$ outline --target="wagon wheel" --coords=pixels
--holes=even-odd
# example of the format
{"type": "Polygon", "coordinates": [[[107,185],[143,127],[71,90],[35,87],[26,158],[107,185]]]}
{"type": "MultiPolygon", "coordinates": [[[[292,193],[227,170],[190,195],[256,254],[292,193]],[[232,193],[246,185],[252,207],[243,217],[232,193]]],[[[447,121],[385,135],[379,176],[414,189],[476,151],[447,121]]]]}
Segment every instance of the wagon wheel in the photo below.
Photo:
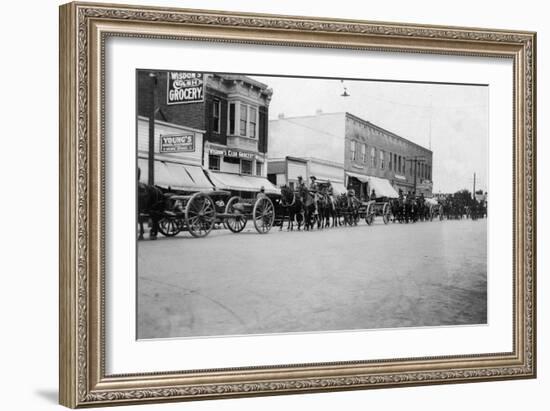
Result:
{"type": "Polygon", "coordinates": [[[269,198],[265,197],[261,197],[255,202],[252,215],[255,228],[260,234],[264,234],[270,231],[270,230],[273,225],[275,216],[274,207],[272,202],[269,198]]]}
{"type": "Polygon", "coordinates": [[[181,232],[182,227],[182,223],[180,219],[172,217],[164,217],[159,220],[159,230],[164,236],[168,237],[172,237],[176,235],[181,232]]]}
{"type": "Polygon", "coordinates": [[[240,201],[240,197],[236,196],[231,197],[226,206],[225,210],[225,214],[230,214],[235,217],[228,217],[224,219],[224,226],[234,233],[238,233],[242,231],[245,227],[247,223],[247,219],[245,216],[241,215],[241,211],[234,208],[235,204],[240,201]]]}
{"type": "Polygon", "coordinates": [[[185,221],[189,232],[195,237],[203,237],[209,234],[213,227],[216,219],[215,205],[212,199],[207,195],[203,193],[195,193],[189,200],[186,206],[185,213],[185,221]]]}
{"type": "Polygon", "coordinates": [[[385,203],[383,209],[383,220],[384,224],[388,224],[391,218],[391,212],[389,203],[385,203]]]}
{"type": "Polygon", "coordinates": [[[371,225],[373,223],[374,219],[374,212],[372,204],[368,204],[365,217],[365,222],[369,225],[371,225]]]}

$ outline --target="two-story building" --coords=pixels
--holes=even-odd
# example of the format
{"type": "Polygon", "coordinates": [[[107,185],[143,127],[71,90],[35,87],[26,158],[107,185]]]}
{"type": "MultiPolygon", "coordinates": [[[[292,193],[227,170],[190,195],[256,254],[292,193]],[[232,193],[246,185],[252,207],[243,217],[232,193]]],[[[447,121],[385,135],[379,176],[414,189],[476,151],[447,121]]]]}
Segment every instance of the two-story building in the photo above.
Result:
{"type": "MultiPolygon", "coordinates": [[[[148,121],[154,106],[156,120],[174,127],[180,127],[195,133],[195,147],[200,154],[200,164],[216,188],[230,190],[245,196],[251,196],[263,186],[268,193],[279,191],[267,180],[268,112],[272,91],[267,85],[246,76],[208,73],[138,70],[138,114],[140,121],[148,121]]],[[[138,128],[138,141],[143,140],[144,128],[138,128]]],[[[163,140],[177,143],[176,139],[165,139],[163,140]]],[[[140,158],[146,153],[140,150],[139,154],[140,158]]],[[[155,156],[161,155],[159,151],[155,149],[155,156]]],[[[154,144],[160,147],[160,140],[154,144]]],[[[163,139],[160,135],[154,138],[163,139]]],[[[177,147],[173,150],[181,152],[177,147]]]]}
{"type": "Polygon", "coordinates": [[[270,121],[269,152],[278,168],[281,169],[280,159],[286,157],[307,159],[311,158],[322,159],[334,165],[341,164],[339,173],[333,168],[333,179],[340,181],[348,188],[353,188],[359,197],[366,198],[374,189],[376,197],[397,197],[398,191],[422,193],[431,198],[432,186],[432,151],[425,148],[398,135],[347,112],[337,113],[323,113],[319,111],[313,116],[288,117],[280,114],[278,119],[270,121]]]}

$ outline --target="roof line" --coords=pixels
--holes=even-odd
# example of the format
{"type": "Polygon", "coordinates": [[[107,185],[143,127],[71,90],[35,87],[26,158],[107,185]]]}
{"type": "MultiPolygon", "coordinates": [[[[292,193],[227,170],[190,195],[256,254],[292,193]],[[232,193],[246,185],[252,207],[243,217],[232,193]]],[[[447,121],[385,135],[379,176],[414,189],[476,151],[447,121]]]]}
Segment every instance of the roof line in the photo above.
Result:
{"type": "Polygon", "coordinates": [[[346,112],[346,115],[358,121],[373,127],[374,128],[385,133],[387,133],[394,137],[399,139],[416,146],[433,154],[433,151],[414,142],[406,138],[396,134],[382,127],[361,118],[349,112],[346,112]]]}

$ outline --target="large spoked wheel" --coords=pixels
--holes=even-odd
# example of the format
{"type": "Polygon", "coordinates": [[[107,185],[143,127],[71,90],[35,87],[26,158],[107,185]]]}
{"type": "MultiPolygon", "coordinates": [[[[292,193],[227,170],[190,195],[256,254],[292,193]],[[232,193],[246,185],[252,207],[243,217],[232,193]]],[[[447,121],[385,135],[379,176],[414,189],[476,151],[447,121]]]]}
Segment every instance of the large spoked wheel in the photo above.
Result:
{"type": "Polygon", "coordinates": [[[224,219],[224,226],[234,233],[238,233],[242,231],[245,227],[247,223],[247,217],[243,216],[240,210],[235,209],[234,205],[240,201],[240,197],[236,196],[231,197],[226,206],[225,210],[225,214],[230,214],[235,217],[229,217],[224,219]]]}
{"type": "Polygon", "coordinates": [[[209,234],[213,227],[216,219],[216,214],[214,202],[209,196],[203,193],[196,193],[188,201],[185,211],[185,219],[188,230],[196,238],[204,237],[209,234]]]}
{"type": "Polygon", "coordinates": [[[261,197],[255,202],[253,210],[253,219],[254,225],[259,234],[265,234],[270,231],[271,227],[273,226],[275,215],[274,206],[272,202],[269,198],[265,197],[261,197]]]}
{"type": "Polygon", "coordinates": [[[389,203],[385,203],[383,209],[383,220],[384,224],[388,224],[390,222],[391,218],[391,212],[390,205],[389,203]]]}
{"type": "Polygon", "coordinates": [[[164,217],[159,220],[159,230],[164,236],[168,237],[172,237],[176,235],[181,232],[182,228],[182,223],[178,218],[170,217],[164,217]]]}
{"type": "Polygon", "coordinates": [[[372,225],[372,224],[374,220],[374,212],[372,204],[368,204],[365,217],[365,221],[369,226],[372,225]]]}

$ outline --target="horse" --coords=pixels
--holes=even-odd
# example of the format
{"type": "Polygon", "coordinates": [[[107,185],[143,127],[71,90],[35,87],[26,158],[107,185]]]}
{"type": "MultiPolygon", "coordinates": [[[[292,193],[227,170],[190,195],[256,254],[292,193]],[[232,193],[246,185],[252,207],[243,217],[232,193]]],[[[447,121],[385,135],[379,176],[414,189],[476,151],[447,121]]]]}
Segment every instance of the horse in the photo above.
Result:
{"type": "Polygon", "coordinates": [[[339,215],[343,216],[343,225],[357,225],[359,220],[359,201],[354,195],[341,194],[337,199],[337,209],[339,215]]]}
{"type": "Polygon", "coordinates": [[[303,186],[298,189],[298,196],[301,201],[303,214],[304,214],[304,229],[307,230],[313,229],[315,221],[315,211],[316,207],[314,195],[304,186],[303,186]]]}
{"type": "Polygon", "coordinates": [[[303,219],[302,210],[302,203],[300,198],[296,194],[288,185],[281,186],[281,195],[280,204],[283,210],[284,210],[282,216],[280,230],[282,230],[287,212],[288,214],[288,223],[287,230],[293,230],[294,226],[294,221],[295,219],[298,225],[298,230],[300,230],[303,219]]]}
{"type": "Polygon", "coordinates": [[[393,217],[392,221],[402,223],[404,220],[404,202],[402,197],[398,198],[396,198],[391,200],[390,204],[393,217]]]}
{"type": "Polygon", "coordinates": [[[339,225],[337,214],[335,201],[333,197],[327,193],[323,192],[319,195],[318,207],[320,218],[321,228],[331,227],[331,223],[330,219],[332,218],[332,227],[335,227],[339,225]]]}
{"type": "Polygon", "coordinates": [[[138,240],[144,240],[144,232],[143,221],[150,219],[150,227],[149,238],[152,240],[156,240],[159,229],[159,221],[163,212],[166,210],[166,200],[163,191],[158,187],[149,185],[142,183],[138,183],[138,213],[139,233],[138,240]]]}

